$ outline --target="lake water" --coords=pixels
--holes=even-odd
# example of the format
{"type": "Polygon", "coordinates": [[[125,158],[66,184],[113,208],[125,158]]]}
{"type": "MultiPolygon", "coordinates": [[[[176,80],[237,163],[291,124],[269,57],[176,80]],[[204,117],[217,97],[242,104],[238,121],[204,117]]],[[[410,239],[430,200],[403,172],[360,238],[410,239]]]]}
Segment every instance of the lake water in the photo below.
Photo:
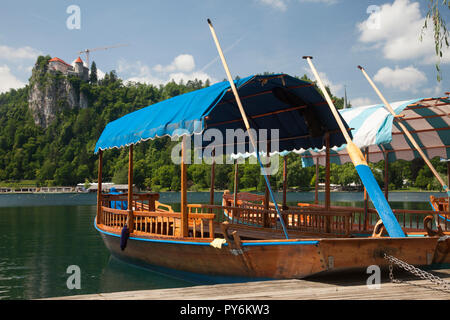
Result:
{"type": "MultiPolygon", "coordinates": [[[[0,199],[0,299],[29,299],[95,293],[180,287],[214,283],[214,280],[177,274],[138,268],[121,262],[111,257],[93,223],[96,212],[96,194],[1,194],[0,199]],[[81,274],[81,289],[68,289],[66,283],[70,274],[66,273],[67,268],[72,265],[80,266],[81,274]]],[[[439,193],[409,193],[391,192],[390,199],[392,208],[419,209],[429,209],[429,195],[444,196],[439,193]]],[[[362,193],[346,193],[331,193],[332,205],[343,205],[362,206],[362,193]]],[[[314,192],[288,193],[287,200],[291,205],[300,202],[313,202],[314,192]]],[[[175,209],[179,208],[180,193],[161,193],[160,202],[173,205],[175,209]]],[[[189,203],[208,203],[209,193],[188,193],[189,203]]],[[[220,203],[222,194],[216,192],[216,202],[220,203]]],[[[320,201],[324,199],[324,194],[320,193],[320,201]]],[[[281,195],[277,193],[277,199],[281,201],[281,195]]]]}

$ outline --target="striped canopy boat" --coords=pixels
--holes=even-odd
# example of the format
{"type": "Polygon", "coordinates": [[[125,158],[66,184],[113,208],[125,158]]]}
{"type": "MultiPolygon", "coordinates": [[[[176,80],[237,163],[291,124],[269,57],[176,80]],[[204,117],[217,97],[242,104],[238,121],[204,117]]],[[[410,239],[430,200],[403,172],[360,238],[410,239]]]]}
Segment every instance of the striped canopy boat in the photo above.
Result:
{"type": "MultiPolygon", "coordinates": [[[[405,136],[392,116],[383,104],[340,110],[341,114],[352,130],[354,144],[363,150],[368,149],[370,162],[376,162],[387,159],[391,162],[401,159],[409,161],[421,157],[405,136]]],[[[391,105],[397,115],[402,115],[401,119],[429,159],[439,157],[446,159],[450,158],[450,100],[448,96],[436,98],[422,98],[392,103],[391,105]]],[[[318,158],[320,165],[325,165],[324,149],[304,150],[295,151],[303,156],[303,166],[312,166],[318,158]]],[[[342,164],[351,161],[344,145],[338,148],[334,148],[330,151],[331,163],[342,164]]]]}

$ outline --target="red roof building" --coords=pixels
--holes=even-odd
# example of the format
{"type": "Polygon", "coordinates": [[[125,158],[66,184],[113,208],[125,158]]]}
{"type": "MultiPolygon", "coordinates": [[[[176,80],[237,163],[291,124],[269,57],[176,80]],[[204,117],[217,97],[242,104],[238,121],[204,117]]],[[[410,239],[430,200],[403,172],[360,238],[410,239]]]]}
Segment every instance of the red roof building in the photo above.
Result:
{"type": "Polygon", "coordinates": [[[72,66],[61,59],[56,57],[53,58],[48,61],[51,62],[58,62],[70,67],[72,66]]]}
{"type": "Polygon", "coordinates": [[[52,71],[58,71],[64,74],[65,75],[75,75],[79,77],[84,80],[88,80],[89,76],[89,68],[85,67],[83,62],[79,56],[74,62],[73,66],[67,63],[61,59],[57,57],[55,57],[49,60],[49,70],[52,71]]]}

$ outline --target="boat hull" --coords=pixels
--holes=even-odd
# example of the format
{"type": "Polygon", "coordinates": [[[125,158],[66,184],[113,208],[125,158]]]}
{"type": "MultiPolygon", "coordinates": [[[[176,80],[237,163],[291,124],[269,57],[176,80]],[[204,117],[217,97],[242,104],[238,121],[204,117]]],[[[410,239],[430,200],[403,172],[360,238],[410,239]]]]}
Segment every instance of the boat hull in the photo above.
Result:
{"type": "Polygon", "coordinates": [[[215,248],[207,242],[202,242],[143,237],[130,237],[124,250],[120,249],[120,235],[102,230],[97,228],[100,232],[105,244],[114,256],[122,260],[139,265],[164,267],[176,270],[215,276],[224,276],[256,278],[285,279],[302,278],[320,273],[355,270],[365,270],[372,265],[385,266],[389,263],[383,258],[386,253],[415,266],[424,266],[436,263],[449,263],[448,247],[436,251],[439,237],[401,238],[332,239],[253,241],[243,241],[239,249],[226,243],[220,248],[215,248]]]}

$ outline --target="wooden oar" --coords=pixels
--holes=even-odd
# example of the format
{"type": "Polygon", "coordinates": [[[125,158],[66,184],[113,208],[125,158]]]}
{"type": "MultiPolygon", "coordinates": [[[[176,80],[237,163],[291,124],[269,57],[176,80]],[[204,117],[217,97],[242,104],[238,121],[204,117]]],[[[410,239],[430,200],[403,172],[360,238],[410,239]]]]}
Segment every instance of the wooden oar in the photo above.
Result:
{"type": "MultiPolygon", "coordinates": [[[[249,137],[253,147],[256,152],[256,156],[263,172],[266,184],[270,193],[271,198],[276,210],[281,224],[285,235],[286,239],[289,239],[284,221],[281,215],[277,202],[274,197],[266,171],[265,167],[263,165],[259,156],[259,152],[256,143],[252,134],[251,134],[249,122],[243,107],[235,85],[226,61],[222,50],[211,21],[210,19],[207,19],[210,29],[212,35],[218,51],[220,57],[233,93],[235,97],[238,107],[244,122],[246,128],[249,133],[249,137]]],[[[267,150],[267,156],[269,156],[269,150],[267,150]]]]}
{"type": "Polygon", "coordinates": [[[310,56],[305,56],[304,59],[306,59],[329,106],[347,143],[347,151],[372,201],[387,231],[391,237],[405,237],[405,235],[373,175],[361,151],[353,142],[348,133],[342,120],[313,64],[310,56]]]}
{"type": "MultiPolygon", "coordinates": [[[[416,141],[411,134],[404,124],[400,121],[397,121],[397,123],[400,127],[421,156],[443,188],[446,193],[450,196],[449,188],[440,176],[437,171],[427,157],[416,141]]],[[[389,112],[393,115],[395,119],[398,117],[395,112],[391,106],[381,93],[372,80],[368,75],[365,70],[362,66],[358,66],[358,67],[371,85],[382,101],[389,112]]]]}

